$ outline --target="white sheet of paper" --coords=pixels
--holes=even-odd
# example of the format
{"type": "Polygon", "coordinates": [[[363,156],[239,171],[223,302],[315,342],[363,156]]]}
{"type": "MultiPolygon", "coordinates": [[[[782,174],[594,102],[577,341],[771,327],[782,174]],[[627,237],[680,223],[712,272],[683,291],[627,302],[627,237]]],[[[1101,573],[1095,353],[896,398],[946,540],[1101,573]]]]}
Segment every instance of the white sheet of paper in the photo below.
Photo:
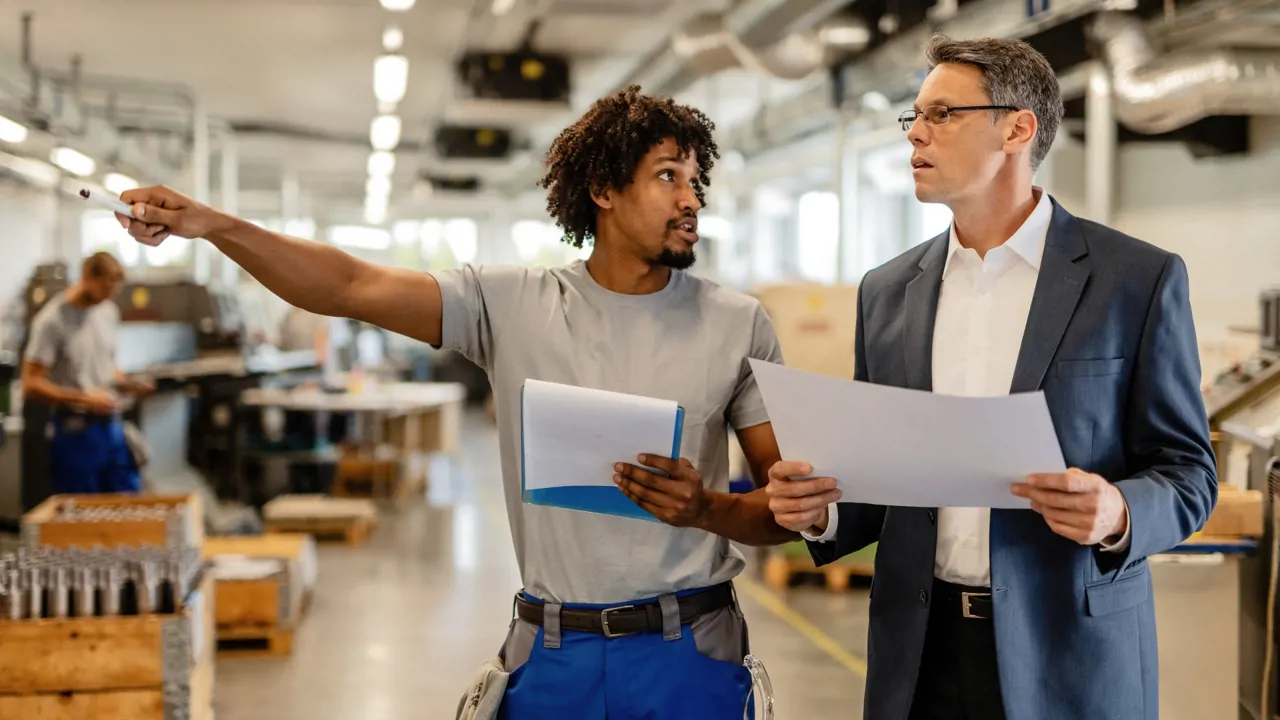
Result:
{"type": "Polygon", "coordinates": [[[523,402],[523,443],[525,488],[529,490],[566,486],[613,486],[614,465],[619,462],[637,463],[637,456],[642,453],[670,456],[675,437],[678,409],[678,402],[528,379],[525,383],[523,402]]]}
{"type": "Polygon", "coordinates": [[[1012,494],[1009,487],[1033,473],[1065,472],[1065,464],[1043,392],[979,398],[950,396],[823,376],[752,359],[751,364],[784,459],[811,463],[814,477],[836,477],[844,501],[896,506],[1028,508],[1029,502],[1012,494]]]}

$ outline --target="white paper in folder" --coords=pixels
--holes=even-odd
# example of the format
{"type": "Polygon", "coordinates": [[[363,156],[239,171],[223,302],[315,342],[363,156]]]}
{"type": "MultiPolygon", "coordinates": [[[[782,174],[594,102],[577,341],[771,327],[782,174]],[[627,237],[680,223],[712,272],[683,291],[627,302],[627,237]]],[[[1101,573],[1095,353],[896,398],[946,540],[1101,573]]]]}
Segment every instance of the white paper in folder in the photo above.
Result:
{"type": "Polygon", "coordinates": [[[836,477],[843,501],[895,506],[1029,508],[1029,501],[1011,494],[1010,487],[1033,473],[1065,472],[1065,463],[1043,392],[994,397],[957,397],[827,377],[752,359],[751,364],[784,459],[811,463],[814,477],[836,477]]]}

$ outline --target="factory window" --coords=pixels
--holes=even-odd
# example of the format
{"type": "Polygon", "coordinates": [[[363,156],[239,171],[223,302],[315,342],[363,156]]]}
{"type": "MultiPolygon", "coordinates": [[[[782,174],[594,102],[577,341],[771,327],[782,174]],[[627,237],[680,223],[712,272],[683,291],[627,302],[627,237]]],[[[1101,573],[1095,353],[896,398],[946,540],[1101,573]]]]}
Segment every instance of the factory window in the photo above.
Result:
{"type": "Polygon", "coordinates": [[[944,205],[933,203],[921,203],[920,208],[923,232],[922,237],[918,238],[916,242],[922,242],[932,238],[948,230],[952,219],[952,212],[944,205]]]}
{"type": "Polygon", "coordinates": [[[81,251],[84,257],[100,251],[111,252],[127,267],[137,267],[140,258],[142,246],[123,230],[111,211],[90,210],[81,214],[81,251]]]}
{"type": "Polygon", "coordinates": [[[840,218],[839,199],[834,192],[810,192],[799,197],[797,215],[797,244],[799,272],[804,279],[827,284],[836,282],[838,269],[837,254],[840,218]]]}
{"type": "Polygon", "coordinates": [[[527,265],[545,267],[566,264],[576,259],[584,259],[590,256],[591,246],[587,243],[582,249],[575,248],[562,241],[563,231],[553,223],[531,220],[523,220],[513,224],[511,234],[520,261],[527,265]]]}
{"type": "Polygon", "coordinates": [[[176,236],[170,236],[158,246],[143,248],[147,265],[153,267],[176,267],[185,265],[192,261],[191,242],[188,238],[176,236]]]}
{"type": "Polygon", "coordinates": [[[478,230],[476,222],[468,218],[451,219],[443,224],[442,234],[457,263],[462,264],[475,262],[478,252],[478,230]]]}
{"type": "Polygon", "coordinates": [[[372,227],[362,226],[334,226],[329,229],[329,240],[333,245],[347,248],[367,250],[387,250],[391,245],[391,235],[384,230],[372,227]]]}
{"type": "Polygon", "coordinates": [[[420,239],[421,257],[429,263],[433,262],[439,254],[442,242],[443,228],[441,221],[432,219],[423,222],[420,231],[420,239]]]}

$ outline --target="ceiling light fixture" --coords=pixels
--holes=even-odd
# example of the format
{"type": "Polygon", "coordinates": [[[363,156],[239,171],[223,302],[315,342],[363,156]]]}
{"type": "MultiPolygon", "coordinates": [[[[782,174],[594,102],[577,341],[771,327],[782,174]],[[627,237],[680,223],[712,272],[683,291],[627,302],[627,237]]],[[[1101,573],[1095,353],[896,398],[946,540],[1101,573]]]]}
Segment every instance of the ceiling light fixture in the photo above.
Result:
{"type": "Polygon", "coordinates": [[[21,143],[27,138],[28,132],[26,127],[14,121],[0,115],[0,141],[13,144],[21,143]]]}
{"type": "Polygon", "coordinates": [[[381,3],[384,8],[390,11],[405,11],[410,9],[415,5],[415,0],[381,0],[381,3]]]}
{"type": "Polygon", "coordinates": [[[407,88],[408,59],[404,56],[396,54],[385,54],[380,56],[375,60],[374,71],[374,93],[377,100],[383,103],[398,103],[404,98],[407,88]]]}
{"type": "Polygon", "coordinates": [[[385,198],[389,197],[391,190],[391,182],[389,178],[385,176],[370,176],[366,182],[366,198],[385,198]]]}
{"type": "Polygon", "coordinates": [[[383,48],[388,52],[394,53],[402,48],[404,40],[404,35],[401,29],[395,26],[389,26],[384,31],[382,37],[383,48]]]}
{"type": "MultiPolygon", "coordinates": [[[[364,207],[364,220],[370,225],[381,225],[386,222],[388,211],[388,203],[386,199],[371,198],[367,198],[364,207]]],[[[379,247],[373,249],[385,249],[389,244],[389,238],[386,246],[379,247]]]]}
{"type": "Polygon", "coordinates": [[[396,162],[395,155],[387,151],[376,151],[370,154],[367,163],[367,173],[371,176],[377,176],[388,177],[394,173],[396,162]]]}
{"type": "Polygon", "coordinates": [[[370,142],[375,150],[388,151],[395,149],[399,142],[401,131],[401,119],[395,115],[382,115],[377,117],[371,122],[370,131],[370,142]]]}
{"type": "Polygon", "coordinates": [[[66,171],[79,176],[86,177],[93,174],[96,168],[96,162],[91,158],[77,151],[67,147],[58,147],[51,154],[50,158],[53,163],[66,171]]]}
{"type": "Polygon", "coordinates": [[[112,194],[119,195],[127,191],[140,187],[140,183],[134,179],[126,175],[119,173],[109,173],[104,177],[103,187],[112,194]]]}
{"type": "Polygon", "coordinates": [[[515,0],[493,0],[491,11],[496,16],[500,16],[505,14],[511,10],[515,4],[515,0]]]}

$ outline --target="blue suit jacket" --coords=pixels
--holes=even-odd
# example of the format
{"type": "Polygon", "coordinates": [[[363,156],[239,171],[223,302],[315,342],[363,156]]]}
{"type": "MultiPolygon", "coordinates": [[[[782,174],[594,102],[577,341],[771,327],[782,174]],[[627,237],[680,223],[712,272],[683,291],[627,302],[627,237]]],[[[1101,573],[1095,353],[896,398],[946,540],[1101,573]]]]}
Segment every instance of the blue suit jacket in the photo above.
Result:
{"type": "MultiPolygon", "coordinates": [[[[1126,552],[1105,553],[1054,534],[1040,515],[1029,510],[992,510],[990,526],[990,557],[999,673],[1007,717],[1011,720],[1157,720],[1158,682],[1154,610],[1147,556],[1171,549],[1203,526],[1217,499],[1216,465],[1200,390],[1200,370],[1184,263],[1179,257],[1069,213],[1056,204],[1011,389],[1012,393],[1043,390],[1067,464],[1114,481],[1125,497],[1130,513],[1131,543],[1126,552]]],[[[868,720],[907,720],[925,639],[937,537],[936,510],[840,503],[836,540],[808,545],[820,565],[879,541],[871,598],[864,716],[868,720]]],[[[868,274],[860,286],[857,315],[855,380],[932,391],[932,338],[948,236],[946,232],[868,274]]]]}

